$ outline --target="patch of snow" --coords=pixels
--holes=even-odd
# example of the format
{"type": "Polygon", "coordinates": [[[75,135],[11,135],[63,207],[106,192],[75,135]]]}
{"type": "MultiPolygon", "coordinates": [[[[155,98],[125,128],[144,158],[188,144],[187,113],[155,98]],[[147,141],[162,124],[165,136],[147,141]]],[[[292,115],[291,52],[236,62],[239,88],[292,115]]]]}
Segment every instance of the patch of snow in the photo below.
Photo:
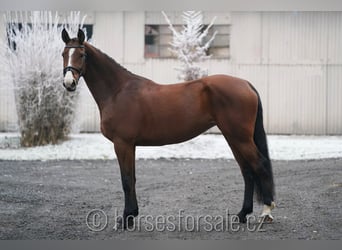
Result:
{"type": "MultiPolygon", "coordinates": [[[[13,133],[0,133],[0,160],[61,160],[65,159],[70,160],[113,159],[115,159],[114,148],[112,143],[100,134],[75,134],[71,135],[69,140],[57,145],[51,145],[28,148],[23,148],[19,146],[19,134],[13,133]]],[[[330,158],[342,158],[342,136],[278,136],[270,135],[268,138],[271,160],[300,160],[330,158]]],[[[136,156],[137,159],[179,158],[188,158],[193,159],[197,158],[206,159],[215,159],[220,158],[233,159],[233,155],[222,135],[205,134],[183,143],[158,147],[137,147],[136,156]]]]}

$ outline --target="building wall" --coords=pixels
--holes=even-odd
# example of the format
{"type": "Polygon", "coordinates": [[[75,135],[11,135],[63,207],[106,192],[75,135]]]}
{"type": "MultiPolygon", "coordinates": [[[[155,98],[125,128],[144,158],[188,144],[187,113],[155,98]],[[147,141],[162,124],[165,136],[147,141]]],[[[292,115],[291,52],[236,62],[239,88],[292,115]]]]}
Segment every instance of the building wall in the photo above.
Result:
{"type": "MultiPolygon", "coordinates": [[[[293,134],[342,134],[342,12],[216,12],[206,14],[206,20],[210,21],[213,16],[218,16],[217,22],[231,24],[231,55],[229,59],[219,60],[212,59],[202,64],[209,69],[210,74],[222,73],[234,75],[248,80],[257,88],[263,100],[265,125],[268,133],[293,134]]],[[[144,21],[164,22],[160,13],[130,12],[95,12],[89,14],[94,27],[93,41],[95,45],[133,72],[144,76],[157,82],[166,84],[177,82],[177,73],[173,68],[179,64],[175,59],[144,59],[144,21]]],[[[99,115],[94,101],[84,83],[81,89],[81,98],[79,108],[80,131],[99,131],[99,115]]],[[[10,97],[11,90],[1,90],[0,98],[0,130],[13,130],[16,118],[13,104],[10,97]]],[[[180,13],[172,13],[177,21],[180,13]]]]}

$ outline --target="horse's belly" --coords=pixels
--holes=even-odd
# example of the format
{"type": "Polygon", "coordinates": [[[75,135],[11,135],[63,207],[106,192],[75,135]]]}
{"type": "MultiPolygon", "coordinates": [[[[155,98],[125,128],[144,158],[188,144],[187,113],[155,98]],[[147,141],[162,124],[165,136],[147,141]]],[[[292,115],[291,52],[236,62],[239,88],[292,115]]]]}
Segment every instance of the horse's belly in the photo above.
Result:
{"type": "Polygon", "coordinates": [[[209,121],[204,123],[198,124],[194,124],[190,126],[187,126],[183,124],[176,124],[173,126],[160,126],[155,128],[151,131],[145,133],[137,140],[136,145],[141,146],[159,146],[163,145],[180,143],[191,139],[199,135],[215,125],[215,123],[209,121]]]}

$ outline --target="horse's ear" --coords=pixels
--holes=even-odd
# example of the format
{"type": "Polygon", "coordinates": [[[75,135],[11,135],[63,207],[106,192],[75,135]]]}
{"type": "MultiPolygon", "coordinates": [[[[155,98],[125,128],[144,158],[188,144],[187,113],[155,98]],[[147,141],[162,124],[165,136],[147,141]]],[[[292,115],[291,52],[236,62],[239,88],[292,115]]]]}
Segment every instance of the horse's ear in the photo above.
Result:
{"type": "Polygon", "coordinates": [[[80,44],[84,44],[83,43],[85,39],[85,35],[84,32],[80,29],[78,31],[77,38],[78,36],[78,40],[80,44]]]}
{"type": "Polygon", "coordinates": [[[62,39],[66,44],[71,40],[68,33],[65,28],[62,30],[62,39]]]}

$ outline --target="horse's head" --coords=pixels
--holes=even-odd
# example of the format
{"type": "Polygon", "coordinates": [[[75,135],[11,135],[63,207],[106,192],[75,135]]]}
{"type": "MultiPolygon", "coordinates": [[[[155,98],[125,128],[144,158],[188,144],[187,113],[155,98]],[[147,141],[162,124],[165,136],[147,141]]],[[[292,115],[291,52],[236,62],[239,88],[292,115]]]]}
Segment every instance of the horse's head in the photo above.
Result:
{"type": "Polygon", "coordinates": [[[69,91],[75,91],[79,80],[85,71],[85,63],[86,55],[84,45],[85,35],[83,31],[79,29],[77,36],[77,38],[70,39],[68,32],[63,28],[62,34],[62,38],[65,43],[65,47],[62,54],[64,63],[64,69],[63,71],[64,75],[63,86],[69,91]]]}

